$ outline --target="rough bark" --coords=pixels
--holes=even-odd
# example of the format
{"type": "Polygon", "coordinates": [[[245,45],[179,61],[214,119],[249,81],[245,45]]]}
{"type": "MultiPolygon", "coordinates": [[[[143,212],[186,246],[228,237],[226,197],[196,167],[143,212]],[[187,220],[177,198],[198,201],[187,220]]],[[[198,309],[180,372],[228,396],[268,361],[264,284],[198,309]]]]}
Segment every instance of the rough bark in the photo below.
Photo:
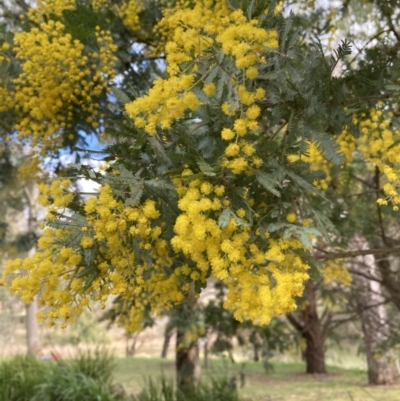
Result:
{"type": "Polygon", "coordinates": [[[289,321],[292,325],[301,335],[305,342],[306,346],[303,354],[306,364],[306,373],[311,374],[322,374],[326,373],[325,358],[325,350],[324,345],[326,337],[326,334],[322,328],[321,322],[318,315],[316,299],[316,291],[313,284],[310,280],[305,287],[304,296],[306,299],[306,303],[301,312],[301,322],[291,314],[287,315],[289,321]]]}
{"type": "Polygon", "coordinates": [[[380,258],[376,261],[376,265],[379,271],[380,277],[382,281],[382,284],[385,288],[389,294],[391,300],[398,310],[400,311],[400,284],[398,278],[398,272],[393,272],[391,269],[391,264],[389,258],[380,258]]]}
{"type": "MultiPolygon", "coordinates": [[[[387,339],[390,330],[387,320],[385,305],[385,299],[382,292],[382,287],[380,281],[382,273],[382,266],[379,270],[373,255],[355,257],[351,262],[352,271],[355,272],[359,271],[371,277],[375,277],[377,280],[368,280],[364,275],[353,273],[353,289],[352,294],[353,304],[360,316],[364,340],[368,370],[368,378],[369,384],[376,385],[389,384],[393,383],[399,374],[394,356],[392,351],[384,348],[384,343],[387,339]]],[[[356,237],[351,241],[350,247],[360,249],[368,249],[368,243],[364,238],[356,237]]],[[[389,272],[390,266],[385,264],[383,268],[389,272]]]]}

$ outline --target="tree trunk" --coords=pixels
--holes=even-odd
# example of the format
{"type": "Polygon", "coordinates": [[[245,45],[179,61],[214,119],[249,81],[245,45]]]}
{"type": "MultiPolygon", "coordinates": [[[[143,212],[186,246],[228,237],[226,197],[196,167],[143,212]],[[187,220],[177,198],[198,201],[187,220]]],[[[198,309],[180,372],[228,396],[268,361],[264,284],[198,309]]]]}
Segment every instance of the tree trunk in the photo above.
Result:
{"type": "Polygon", "coordinates": [[[41,346],[40,343],[40,339],[37,321],[36,319],[37,307],[36,297],[33,302],[26,306],[26,319],[27,354],[39,354],[41,346]]]}
{"type": "Polygon", "coordinates": [[[260,358],[259,353],[259,345],[257,343],[253,343],[253,361],[258,362],[259,362],[260,358]]]}
{"type": "Polygon", "coordinates": [[[181,305],[180,320],[180,324],[176,326],[176,358],[175,362],[176,366],[177,392],[177,401],[181,401],[189,399],[193,396],[196,382],[200,379],[199,348],[199,337],[194,336],[191,331],[190,336],[186,337],[188,327],[190,327],[191,321],[195,312],[197,304],[194,289],[194,284],[192,284],[192,289],[186,301],[181,305]]]}
{"type": "Polygon", "coordinates": [[[171,327],[169,323],[168,323],[166,327],[164,335],[164,339],[161,356],[163,359],[167,358],[168,350],[171,338],[173,334],[173,327],[171,327]]]}
{"type": "Polygon", "coordinates": [[[257,362],[260,361],[260,352],[262,345],[262,341],[259,334],[255,329],[251,334],[250,337],[250,341],[253,347],[253,361],[257,362]]]}
{"type": "Polygon", "coordinates": [[[177,387],[177,399],[181,400],[190,395],[194,390],[195,383],[200,377],[199,352],[198,341],[192,341],[189,345],[185,340],[185,331],[181,328],[177,328],[176,349],[176,361],[177,387]]]}
{"type": "Polygon", "coordinates": [[[376,261],[376,266],[378,267],[381,280],[382,280],[382,284],[388,292],[392,301],[396,308],[400,311],[400,285],[398,277],[398,270],[392,271],[391,268],[391,264],[389,259],[383,257],[376,261]]]}
{"type": "MultiPolygon", "coordinates": [[[[41,349],[41,344],[38,325],[36,318],[36,314],[38,310],[37,300],[36,296],[30,305],[26,305],[26,327],[27,349],[27,354],[39,354],[41,349]]],[[[27,228],[29,233],[35,234],[37,229],[37,205],[38,189],[36,183],[32,183],[27,185],[24,189],[25,196],[28,204],[28,226],[27,228]]],[[[36,251],[36,244],[28,251],[28,257],[32,257],[36,251]]]]}
{"type": "MultiPolygon", "coordinates": [[[[365,348],[368,368],[368,380],[371,385],[392,384],[399,374],[394,356],[392,351],[384,348],[384,342],[387,340],[390,329],[387,320],[385,305],[385,299],[382,293],[382,287],[379,281],[380,277],[374,255],[368,255],[364,256],[358,256],[351,261],[353,284],[352,298],[354,306],[360,317],[364,339],[365,348]],[[361,274],[357,274],[357,270],[366,275],[378,279],[376,280],[370,280],[361,274]]],[[[351,242],[350,247],[354,249],[368,249],[368,242],[363,238],[355,237],[351,242]]]]}
{"type": "Polygon", "coordinates": [[[208,347],[208,339],[207,336],[203,342],[204,356],[203,366],[206,370],[209,366],[209,360],[208,356],[209,352],[208,347]]]}
{"type": "Polygon", "coordinates": [[[320,319],[318,315],[316,301],[316,291],[314,285],[311,281],[307,281],[305,288],[304,295],[306,299],[306,304],[301,312],[301,322],[295,318],[291,313],[287,315],[289,321],[292,325],[302,336],[305,341],[306,347],[303,354],[306,364],[306,373],[311,374],[322,374],[326,373],[325,358],[325,350],[324,346],[326,335],[322,329],[320,319]]]}
{"type": "Polygon", "coordinates": [[[324,340],[322,333],[321,325],[317,310],[316,299],[316,292],[313,284],[310,280],[306,285],[305,290],[305,295],[307,300],[307,304],[302,311],[303,323],[304,327],[303,336],[306,342],[305,356],[306,368],[306,373],[313,374],[321,374],[326,373],[325,358],[324,340]]]}

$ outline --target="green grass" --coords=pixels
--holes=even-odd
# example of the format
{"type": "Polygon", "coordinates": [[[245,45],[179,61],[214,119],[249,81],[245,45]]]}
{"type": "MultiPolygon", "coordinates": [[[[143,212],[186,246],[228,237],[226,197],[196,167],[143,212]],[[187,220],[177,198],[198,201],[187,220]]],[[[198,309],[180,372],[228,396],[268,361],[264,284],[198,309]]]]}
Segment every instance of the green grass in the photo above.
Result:
{"type": "MultiPolygon", "coordinates": [[[[265,375],[261,364],[247,362],[244,368],[246,385],[240,389],[241,396],[247,401],[358,401],[400,401],[400,384],[391,386],[368,386],[366,372],[358,369],[342,369],[335,367],[328,367],[329,375],[304,375],[304,363],[273,363],[275,371],[265,375]]],[[[174,379],[174,362],[170,360],[164,360],[157,358],[125,358],[117,360],[117,365],[115,373],[115,380],[123,384],[128,393],[138,394],[144,386],[149,377],[156,383],[163,376],[167,379],[174,379]]],[[[216,360],[212,359],[208,369],[203,369],[203,380],[207,380],[207,377],[228,376],[238,375],[242,367],[242,363],[231,364],[224,360],[216,360]]]]}

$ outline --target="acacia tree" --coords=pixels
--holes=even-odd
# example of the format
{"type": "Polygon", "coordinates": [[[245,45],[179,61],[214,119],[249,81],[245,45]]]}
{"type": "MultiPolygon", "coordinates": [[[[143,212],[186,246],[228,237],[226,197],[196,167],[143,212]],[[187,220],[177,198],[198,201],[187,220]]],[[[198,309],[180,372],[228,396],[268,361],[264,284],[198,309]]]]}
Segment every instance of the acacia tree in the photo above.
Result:
{"type": "MultiPolygon", "coordinates": [[[[40,202],[48,208],[43,235],[38,241],[40,251],[30,259],[8,261],[6,274],[15,276],[10,288],[28,302],[38,293],[43,310],[37,316],[50,324],[71,322],[94,300],[104,305],[109,295],[119,295],[119,322],[131,331],[140,330],[149,316],[160,314],[183,303],[191,306],[211,274],[228,287],[224,307],[233,311],[234,318],[266,325],[273,316],[293,311],[314,263],[311,240],[319,235],[329,239],[341,226],[336,215],[329,221],[325,211],[338,206],[331,173],[361,161],[367,166],[377,165],[384,181],[378,204],[392,203],[396,211],[400,199],[396,188],[399,147],[399,131],[391,127],[399,93],[394,84],[398,73],[393,60],[379,77],[368,62],[347,70],[340,78],[332,76],[336,66],[350,54],[350,44],[344,41],[328,59],[316,35],[311,42],[302,40],[301,25],[293,15],[285,18],[277,1],[204,0],[170,3],[128,1],[112,5],[105,1],[73,0],[66,2],[41,2],[24,17],[23,31],[2,39],[4,74],[0,91],[0,112],[5,113],[6,132],[37,147],[37,158],[32,158],[28,172],[46,155],[66,146],[72,146],[88,132],[103,133],[113,144],[104,148],[104,162],[99,170],[78,163],[71,167],[65,178],[42,184],[40,202]],[[100,185],[99,193],[81,195],[72,185],[77,178],[91,179],[100,185]],[[156,79],[147,92],[144,77],[151,77],[155,58],[165,58],[165,77],[156,79]],[[111,104],[107,89],[112,83],[120,88],[112,90],[120,105],[111,104]],[[372,85],[360,85],[366,72],[372,85]],[[385,91],[391,81],[390,95],[385,91]]],[[[372,61],[376,55],[365,55],[372,61]]]]}

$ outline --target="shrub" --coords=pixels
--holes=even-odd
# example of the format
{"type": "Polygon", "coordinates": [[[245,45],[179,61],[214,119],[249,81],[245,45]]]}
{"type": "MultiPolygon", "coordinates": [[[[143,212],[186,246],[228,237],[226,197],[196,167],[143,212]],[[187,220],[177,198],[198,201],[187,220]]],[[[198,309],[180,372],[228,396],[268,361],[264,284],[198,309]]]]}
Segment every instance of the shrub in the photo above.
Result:
{"type": "Polygon", "coordinates": [[[33,393],[33,389],[42,382],[45,377],[49,376],[51,369],[51,364],[38,360],[33,356],[26,356],[18,355],[9,360],[5,360],[0,363],[0,397],[1,401],[27,401],[31,400],[33,393]]]}
{"type": "Polygon", "coordinates": [[[69,361],[73,370],[77,372],[81,373],[87,377],[99,382],[111,384],[113,372],[116,366],[115,360],[111,353],[101,348],[97,348],[92,350],[79,351],[77,357],[69,361]]]}
{"type": "Polygon", "coordinates": [[[0,401],[126,401],[125,393],[121,387],[112,386],[112,375],[115,365],[113,357],[106,351],[98,349],[92,351],[80,352],[77,358],[72,360],[63,360],[56,362],[49,362],[41,361],[32,356],[18,356],[0,363],[0,401]]]}
{"type": "Polygon", "coordinates": [[[115,365],[114,358],[106,351],[98,349],[92,351],[89,350],[80,352],[77,358],[70,360],[61,360],[54,364],[51,374],[45,377],[42,383],[38,386],[32,401],[115,401],[124,399],[124,395],[119,392],[113,392],[112,387],[112,375],[115,365]]]}

